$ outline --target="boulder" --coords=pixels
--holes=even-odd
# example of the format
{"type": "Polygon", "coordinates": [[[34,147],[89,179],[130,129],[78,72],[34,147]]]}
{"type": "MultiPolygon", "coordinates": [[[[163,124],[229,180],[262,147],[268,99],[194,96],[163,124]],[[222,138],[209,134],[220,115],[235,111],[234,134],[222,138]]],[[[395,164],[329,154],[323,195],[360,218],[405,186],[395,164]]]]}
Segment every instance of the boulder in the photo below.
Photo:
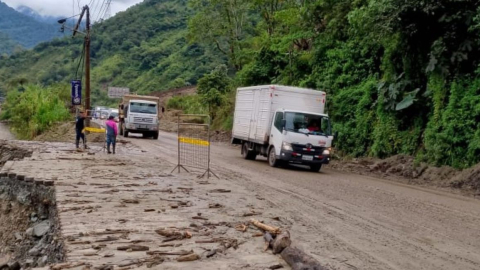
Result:
{"type": "Polygon", "coordinates": [[[47,220],[45,220],[38,224],[33,227],[33,235],[37,237],[43,237],[50,229],[50,222],[47,220]]]}

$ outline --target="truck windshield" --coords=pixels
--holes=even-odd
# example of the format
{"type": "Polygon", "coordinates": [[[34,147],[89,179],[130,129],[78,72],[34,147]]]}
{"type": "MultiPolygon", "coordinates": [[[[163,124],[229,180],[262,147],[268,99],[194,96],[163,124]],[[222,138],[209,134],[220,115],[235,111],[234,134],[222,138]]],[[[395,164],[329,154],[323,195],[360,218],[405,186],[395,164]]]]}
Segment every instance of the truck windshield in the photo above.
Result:
{"type": "Polygon", "coordinates": [[[319,115],[293,112],[285,112],[285,130],[300,133],[315,135],[320,135],[331,136],[331,131],[330,122],[328,117],[319,115]]]}
{"type": "Polygon", "coordinates": [[[145,103],[131,102],[130,105],[130,112],[133,113],[138,113],[153,114],[157,114],[157,109],[156,104],[149,104],[145,103]]]}

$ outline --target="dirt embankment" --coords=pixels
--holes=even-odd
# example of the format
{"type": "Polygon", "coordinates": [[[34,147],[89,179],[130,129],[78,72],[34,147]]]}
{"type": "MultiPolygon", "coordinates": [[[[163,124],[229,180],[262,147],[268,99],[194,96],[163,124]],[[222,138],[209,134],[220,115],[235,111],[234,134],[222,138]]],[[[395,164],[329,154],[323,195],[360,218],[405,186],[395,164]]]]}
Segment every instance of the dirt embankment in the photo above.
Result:
{"type": "Polygon", "coordinates": [[[197,86],[187,86],[179,88],[165,91],[157,92],[150,93],[149,95],[156,96],[160,98],[160,102],[162,106],[166,107],[167,101],[172,97],[176,96],[191,95],[195,93],[197,88],[195,87],[197,86]]]}
{"type": "MultiPolygon", "coordinates": [[[[30,178],[8,172],[8,168],[3,168],[0,174],[0,229],[0,269],[4,270],[36,267],[62,261],[64,256],[63,244],[58,236],[59,226],[55,201],[55,192],[53,187],[42,185],[30,178]]],[[[0,146],[0,154],[2,158],[0,162],[2,166],[8,161],[16,161],[31,156],[32,152],[2,142],[0,146]]]]}
{"type": "MultiPolygon", "coordinates": [[[[182,114],[182,111],[178,110],[167,110],[160,121],[160,130],[168,132],[177,132],[178,126],[178,115],[182,114]]],[[[226,131],[210,130],[210,142],[230,142],[231,138],[231,131],[226,131]]],[[[204,136],[198,136],[203,138],[206,137],[206,133],[204,136]]],[[[188,128],[187,126],[183,128],[188,128]]]]}
{"type": "Polygon", "coordinates": [[[337,160],[332,162],[329,167],[339,170],[352,172],[367,175],[377,176],[391,180],[417,185],[459,189],[468,194],[477,196],[480,195],[480,164],[468,169],[462,171],[446,166],[438,167],[430,166],[424,163],[417,164],[412,156],[398,155],[383,160],[379,160],[368,158],[363,158],[351,160],[337,160]]]}
{"type": "MultiPolygon", "coordinates": [[[[34,138],[35,141],[52,142],[70,142],[74,145],[76,137],[75,128],[75,122],[65,122],[67,123],[60,124],[51,128],[44,133],[34,138]]],[[[102,133],[91,133],[86,135],[87,143],[92,142],[103,142],[105,139],[105,135],[102,133]]],[[[91,126],[97,128],[101,128],[97,123],[91,122],[91,126]]]]}

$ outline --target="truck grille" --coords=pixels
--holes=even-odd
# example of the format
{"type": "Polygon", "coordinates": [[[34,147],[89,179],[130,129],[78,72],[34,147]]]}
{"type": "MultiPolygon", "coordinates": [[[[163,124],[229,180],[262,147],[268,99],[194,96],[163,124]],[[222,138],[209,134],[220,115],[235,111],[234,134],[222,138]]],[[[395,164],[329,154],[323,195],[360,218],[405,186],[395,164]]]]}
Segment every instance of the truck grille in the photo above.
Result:
{"type": "Polygon", "coordinates": [[[314,146],[310,148],[307,148],[306,145],[296,144],[292,144],[293,151],[297,153],[315,155],[320,155],[322,154],[325,147],[314,146]]]}
{"type": "Polygon", "coordinates": [[[133,118],[135,119],[133,119],[135,123],[153,123],[153,119],[151,118],[135,117],[133,118]]]}

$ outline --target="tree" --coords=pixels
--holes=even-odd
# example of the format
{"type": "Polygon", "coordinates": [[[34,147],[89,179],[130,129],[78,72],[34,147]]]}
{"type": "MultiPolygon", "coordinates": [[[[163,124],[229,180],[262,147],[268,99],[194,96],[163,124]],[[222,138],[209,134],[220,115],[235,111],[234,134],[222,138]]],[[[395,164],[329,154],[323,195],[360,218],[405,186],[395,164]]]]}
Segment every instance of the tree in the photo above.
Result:
{"type": "Polygon", "coordinates": [[[227,56],[236,70],[240,70],[243,64],[241,53],[246,39],[248,35],[249,30],[253,29],[252,24],[253,20],[248,16],[251,9],[251,5],[249,1],[245,0],[190,0],[190,7],[196,11],[196,15],[191,18],[188,23],[189,37],[191,42],[197,42],[203,44],[213,44],[219,51],[227,56]]]}
{"type": "Polygon", "coordinates": [[[209,111],[213,120],[215,118],[215,114],[217,110],[223,103],[225,99],[225,95],[229,92],[232,86],[232,80],[228,76],[227,72],[227,68],[224,64],[217,67],[210,73],[201,78],[198,82],[197,88],[197,92],[208,106],[209,111]]]}

